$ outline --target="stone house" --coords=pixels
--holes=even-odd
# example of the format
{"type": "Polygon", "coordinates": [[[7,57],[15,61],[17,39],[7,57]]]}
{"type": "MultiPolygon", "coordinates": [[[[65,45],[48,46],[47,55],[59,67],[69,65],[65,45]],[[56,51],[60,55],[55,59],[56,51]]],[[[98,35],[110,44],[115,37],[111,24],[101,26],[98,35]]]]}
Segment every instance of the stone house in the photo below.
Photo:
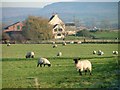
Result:
{"type": "Polygon", "coordinates": [[[52,16],[49,20],[49,25],[50,23],[53,27],[53,30],[52,31],[55,39],[65,38],[66,33],[65,30],[65,25],[63,21],[59,18],[57,14],[56,14],[52,15],[52,16]]]}

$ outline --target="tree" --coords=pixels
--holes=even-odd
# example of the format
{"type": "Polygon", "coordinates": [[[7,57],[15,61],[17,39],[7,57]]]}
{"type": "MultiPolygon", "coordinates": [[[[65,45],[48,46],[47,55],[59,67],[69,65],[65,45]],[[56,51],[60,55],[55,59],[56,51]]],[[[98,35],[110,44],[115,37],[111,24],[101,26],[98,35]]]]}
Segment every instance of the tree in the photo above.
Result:
{"type": "Polygon", "coordinates": [[[2,39],[5,40],[10,40],[11,39],[9,35],[6,33],[2,32],[2,39]]]}
{"type": "Polygon", "coordinates": [[[52,38],[52,25],[51,27],[48,23],[48,20],[44,18],[40,17],[30,16],[26,19],[25,24],[26,25],[24,25],[22,34],[28,39],[35,40],[48,40],[52,38]]]}
{"type": "Polygon", "coordinates": [[[86,30],[80,30],[82,31],[78,31],[76,34],[76,36],[89,37],[91,36],[90,32],[86,30]]]}

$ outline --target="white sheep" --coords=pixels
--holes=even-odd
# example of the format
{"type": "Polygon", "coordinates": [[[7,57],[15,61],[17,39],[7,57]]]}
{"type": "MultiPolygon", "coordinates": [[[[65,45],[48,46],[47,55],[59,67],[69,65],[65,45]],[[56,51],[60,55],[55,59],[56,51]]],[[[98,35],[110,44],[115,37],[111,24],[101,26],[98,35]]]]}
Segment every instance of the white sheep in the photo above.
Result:
{"type": "Polygon", "coordinates": [[[96,54],[96,51],[94,49],[93,54],[96,54]]]}
{"type": "Polygon", "coordinates": [[[103,51],[99,50],[98,51],[98,55],[103,55],[105,53],[103,51]]]}
{"type": "Polygon", "coordinates": [[[71,41],[70,44],[74,44],[74,41],[71,41]]]}
{"type": "Polygon", "coordinates": [[[12,44],[8,43],[7,42],[7,46],[10,46],[12,44]]]}
{"type": "Polygon", "coordinates": [[[54,40],[52,43],[53,44],[55,44],[54,40]]]}
{"type": "Polygon", "coordinates": [[[58,56],[62,56],[62,52],[58,52],[57,55],[58,56]]]}
{"type": "Polygon", "coordinates": [[[81,44],[83,42],[79,41],[78,40],[77,44],[81,44]]]}
{"type": "Polygon", "coordinates": [[[44,66],[44,68],[46,64],[47,65],[50,67],[51,65],[50,61],[48,59],[44,58],[41,58],[38,60],[37,67],[40,65],[41,68],[43,64],[44,66]]]}
{"type": "Polygon", "coordinates": [[[85,76],[88,69],[89,71],[91,76],[92,66],[92,65],[90,61],[88,60],[84,60],[80,61],[79,62],[80,58],[78,59],[73,59],[75,63],[75,65],[77,69],[78,71],[79,69],[79,74],[82,75],[82,71],[85,71],[85,76]]]}
{"type": "Polygon", "coordinates": [[[53,48],[57,48],[57,44],[55,44],[54,43],[53,48]]]}
{"type": "Polygon", "coordinates": [[[118,55],[118,51],[113,51],[113,54],[118,55]]]}
{"type": "Polygon", "coordinates": [[[34,58],[35,55],[34,52],[27,52],[26,57],[27,58],[34,58]]]}
{"type": "Polygon", "coordinates": [[[63,42],[62,45],[65,46],[67,45],[66,42],[63,42]]]}

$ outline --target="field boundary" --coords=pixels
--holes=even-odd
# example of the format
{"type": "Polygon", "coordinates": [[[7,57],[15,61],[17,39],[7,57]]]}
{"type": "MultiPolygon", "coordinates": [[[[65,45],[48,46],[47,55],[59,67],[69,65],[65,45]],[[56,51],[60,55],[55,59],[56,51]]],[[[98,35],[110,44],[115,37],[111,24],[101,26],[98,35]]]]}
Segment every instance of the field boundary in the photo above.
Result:
{"type": "MultiPolygon", "coordinates": [[[[78,58],[85,59],[89,59],[102,58],[113,58],[114,57],[119,58],[119,56],[108,56],[106,57],[101,56],[97,57],[47,57],[47,59],[71,59],[78,58]]],[[[7,61],[12,60],[10,61],[15,61],[28,60],[28,61],[33,60],[38,60],[39,58],[28,59],[24,58],[2,58],[2,60],[0,60],[1,61],[7,61]]]]}

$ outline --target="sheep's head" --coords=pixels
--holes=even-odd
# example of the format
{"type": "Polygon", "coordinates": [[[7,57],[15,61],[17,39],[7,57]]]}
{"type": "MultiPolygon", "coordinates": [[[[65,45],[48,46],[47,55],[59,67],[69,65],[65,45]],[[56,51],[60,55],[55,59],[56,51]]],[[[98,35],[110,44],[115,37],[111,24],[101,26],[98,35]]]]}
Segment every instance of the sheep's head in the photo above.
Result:
{"type": "Polygon", "coordinates": [[[72,59],[76,62],[74,63],[77,64],[78,63],[78,59],[72,59]]]}
{"type": "Polygon", "coordinates": [[[51,65],[52,64],[48,64],[49,68],[51,65]]]}
{"type": "Polygon", "coordinates": [[[80,58],[76,58],[72,60],[76,61],[75,62],[76,65],[78,62],[78,60],[82,59],[80,58]]]}

